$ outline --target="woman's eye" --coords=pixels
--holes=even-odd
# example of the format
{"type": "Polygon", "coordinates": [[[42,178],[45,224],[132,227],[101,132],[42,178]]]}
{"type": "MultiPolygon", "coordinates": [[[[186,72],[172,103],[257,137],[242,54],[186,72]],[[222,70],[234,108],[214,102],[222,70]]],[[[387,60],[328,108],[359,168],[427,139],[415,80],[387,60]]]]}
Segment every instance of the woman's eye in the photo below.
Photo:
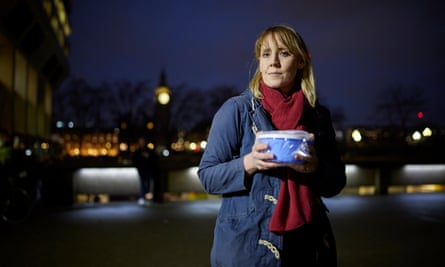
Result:
{"type": "Polygon", "coordinates": [[[265,57],[267,57],[271,54],[268,52],[263,52],[262,55],[263,59],[265,57]]]}
{"type": "Polygon", "coordinates": [[[280,54],[285,57],[292,55],[287,51],[281,51],[280,54]]]}

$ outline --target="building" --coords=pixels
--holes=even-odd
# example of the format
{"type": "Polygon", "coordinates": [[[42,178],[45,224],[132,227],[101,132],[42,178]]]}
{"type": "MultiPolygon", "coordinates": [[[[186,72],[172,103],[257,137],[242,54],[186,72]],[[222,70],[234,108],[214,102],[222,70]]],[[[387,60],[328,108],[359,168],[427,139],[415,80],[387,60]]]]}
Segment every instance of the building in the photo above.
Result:
{"type": "Polygon", "coordinates": [[[10,0],[0,2],[0,129],[2,134],[7,134],[14,137],[14,145],[36,145],[36,140],[49,138],[51,129],[52,93],[68,75],[69,69],[67,58],[69,51],[69,38],[71,30],[69,21],[70,5],[70,0],[10,0]]]}

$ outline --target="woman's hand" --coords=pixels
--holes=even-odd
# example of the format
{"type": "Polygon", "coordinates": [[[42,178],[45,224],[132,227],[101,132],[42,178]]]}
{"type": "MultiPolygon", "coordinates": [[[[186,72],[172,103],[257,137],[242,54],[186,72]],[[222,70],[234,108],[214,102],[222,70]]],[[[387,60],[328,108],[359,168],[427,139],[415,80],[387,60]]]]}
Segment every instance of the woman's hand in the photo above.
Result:
{"type": "Polygon", "coordinates": [[[243,160],[245,172],[249,175],[251,175],[257,171],[262,170],[266,170],[275,168],[284,166],[283,165],[275,162],[270,162],[275,156],[271,153],[265,153],[264,151],[268,148],[267,144],[255,142],[250,153],[246,155],[243,160]]]}
{"type": "Polygon", "coordinates": [[[291,168],[298,172],[303,173],[311,173],[316,171],[318,166],[318,159],[315,148],[314,149],[313,142],[311,142],[307,144],[309,153],[305,154],[296,153],[295,158],[296,159],[304,162],[300,163],[286,164],[286,166],[291,168]]]}

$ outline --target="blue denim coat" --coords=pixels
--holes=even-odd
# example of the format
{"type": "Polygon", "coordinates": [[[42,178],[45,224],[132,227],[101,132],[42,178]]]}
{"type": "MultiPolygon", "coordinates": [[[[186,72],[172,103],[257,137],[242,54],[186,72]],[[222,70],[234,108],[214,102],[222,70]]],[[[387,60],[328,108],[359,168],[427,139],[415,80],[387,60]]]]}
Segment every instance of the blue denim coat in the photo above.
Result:
{"type": "MultiPolygon", "coordinates": [[[[215,226],[213,245],[211,253],[211,266],[218,267],[281,266],[281,252],[283,248],[283,236],[272,233],[267,229],[277,200],[280,187],[280,171],[257,172],[253,177],[248,178],[245,173],[243,165],[243,156],[251,152],[255,139],[255,133],[260,130],[275,130],[266,111],[261,107],[261,102],[253,98],[251,91],[247,90],[240,95],[233,97],[226,101],[215,114],[209,134],[207,145],[199,166],[198,175],[204,188],[209,194],[222,194],[222,202],[215,226]]],[[[344,186],[346,181],[344,166],[341,162],[335,141],[335,136],[329,114],[327,110],[318,105],[310,113],[305,122],[315,134],[315,146],[319,160],[319,169],[314,175],[313,190],[321,196],[329,197],[338,194],[344,186]]]]}

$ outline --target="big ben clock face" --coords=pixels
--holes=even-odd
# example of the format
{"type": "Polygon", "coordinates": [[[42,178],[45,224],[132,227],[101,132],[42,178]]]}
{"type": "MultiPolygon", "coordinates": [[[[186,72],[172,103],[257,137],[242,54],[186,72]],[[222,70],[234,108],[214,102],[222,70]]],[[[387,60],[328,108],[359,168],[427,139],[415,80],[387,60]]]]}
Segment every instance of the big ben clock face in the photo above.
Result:
{"type": "Polygon", "coordinates": [[[169,103],[170,99],[170,95],[166,92],[160,92],[162,93],[158,94],[157,99],[160,104],[165,105],[169,103]]]}

